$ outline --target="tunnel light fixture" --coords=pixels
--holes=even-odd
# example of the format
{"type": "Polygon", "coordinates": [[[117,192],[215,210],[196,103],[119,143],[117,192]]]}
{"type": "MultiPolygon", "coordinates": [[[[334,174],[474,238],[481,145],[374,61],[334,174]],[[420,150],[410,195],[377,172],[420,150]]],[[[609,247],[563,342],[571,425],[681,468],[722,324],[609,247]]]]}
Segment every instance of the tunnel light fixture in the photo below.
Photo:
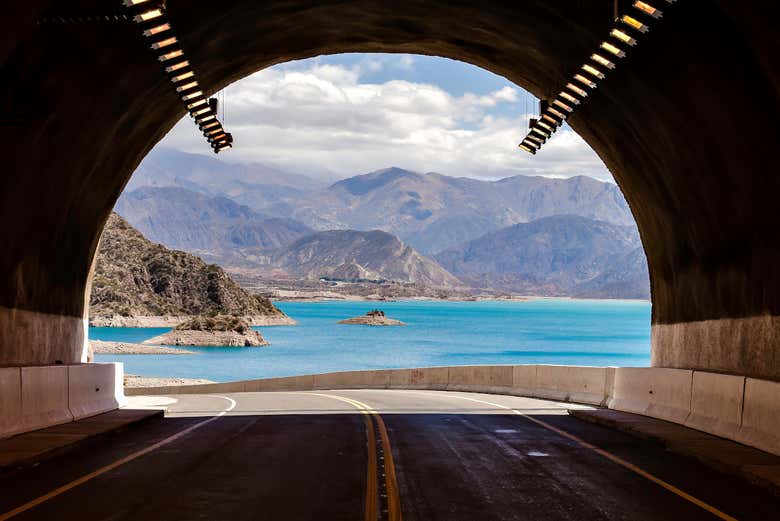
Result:
{"type": "Polygon", "coordinates": [[[625,52],[621,50],[621,49],[614,45],[609,42],[601,42],[603,43],[599,46],[611,54],[620,58],[625,57],[625,52]]]}
{"type": "Polygon", "coordinates": [[[162,24],[143,31],[143,36],[149,37],[166,31],[171,28],[170,24],[166,23],[162,24]]]}
{"type": "Polygon", "coordinates": [[[562,121],[566,119],[567,115],[559,111],[553,107],[549,107],[547,111],[556,116],[562,121]]]}
{"type": "Polygon", "coordinates": [[[201,98],[201,99],[194,102],[185,106],[189,110],[205,104],[207,104],[207,100],[205,98],[201,98]]]}
{"type": "Polygon", "coordinates": [[[193,71],[190,71],[177,75],[171,77],[171,82],[176,83],[180,81],[194,77],[194,73],[193,71]]]}
{"type": "Polygon", "coordinates": [[[597,84],[584,76],[580,74],[575,74],[574,79],[575,79],[588,87],[592,89],[596,88],[597,84]]]}
{"type": "Polygon", "coordinates": [[[190,65],[188,61],[187,60],[183,60],[183,61],[170,65],[165,68],[165,71],[169,73],[176,71],[189,66],[190,65]]]}
{"type": "Polygon", "coordinates": [[[203,92],[200,90],[193,92],[182,96],[182,101],[186,101],[203,95],[203,92]]]}
{"type": "MultiPolygon", "coordinates": [[[[548,121],[553,125],[556,127],[562,124],[562,121],[553,117],[548,113],[546,113],[541,116],[541,118],[548,121]]],[[[549,108],[547,112],[550,112],[549,108]]]]}
{"type": "Polygon", "coordinates": [[[556,128],[548,124],[543,121],[539,120],[536,124],[541,127],[545,129],[551,133],[555,132],[556,128]]]}
{"type": "Polygon", "coordinates": [[[174,44],[178,42],[177,41],[176,37],[170,37],[159,41],[152,44],[151,47],[153,50],[157,50],[174,44]]]}
{"type": "Polygon", "coordinates": [[[176,91],[178,92],[182,92],[193,88],[198,86],[198,82],[196,80],[189,82],[180,86],[176,87],[176,91]]]}
{"type": "MultiPolygon", "coordinates": [[[[647,34],[654,19],[659,20],[663,15],[662,11],[649,3],[641,0],[634,0],[632,7],[640,12],[631,16],[627,14],[615,17],[615,26],[610,30],[609,39],[602,42],[596,52],[590,55],[590,61],[581,66],[581,70],[574,74],[572,81],[568,82],[563,90],[549,103],[545,100],[540,101],[540,119],[532,118],[526,136],[518,147],[534,155],[539,149],[566,120],[581,103],[588,99],[589,89],[595,89],[600,81],[605,79],[604,69],[616,69],[616,64],[613,57],[622,58],[626,57],[625,46],[633,47],[638,45],[638,33],[647,34]]],[[[675,4],[677,0],[664,0],[666,4],[675,4]]],[[[662,0],[649,0],[656,4],[662,0]]]]}
{"type": "Polygon", "coordinates": [[[610,35],[624,43],[630,46],[636,46],[637,41],[626,33],[618,29],[612,29],[610,35]]]}
{"type": "Polygon", "coordinates": [[[562,100],[556,99],[553,102],[553,104],[570,113],[573,112],[574,109],[561,101],[562,100]]]}
{"type": "Polygon", "coordinates": [[[138,23],[145,22],[158,18],[164,15],[160,9],[152,9],[154,10],[147,11],[138,15],[134,16],[134,21],[138,23]]]}
{"type": "Polygon", "coordinates": [[[163,54],[158,57],[159,61],[163,62],[175,58],[183,56],[183,51],[180,49],[176,49],[178,50],[171,51],[163,54]]]}
{"type": "Polygon", "coordinates": [[[565,86],[569,89],[582,97],[585,97],[589,94],[585,90],[572,83],[570,83],[565,86]]]}
{"type": "Polygon", "coordinates": [[[622,22],[633,29],[642,33],[648,33],[649,27],[632,17],[627,15],[623,15],[621,19],[622,22]]]}
{"type": "MultiPolygon", "coordinates": [[[[579,105],[580,104],[580,100],[574,96],[565,91],[563,91],[558,95],[563,98],[569,102],[575,105],[579,105]]],[[[572,108],[570,111],[574,110],[572,108]]],[[[557,105],[560,106],[560,104],[557,105]]]]}
{"type": "Polygon", "coordinates": [[[657,19],[662,17],[663,14],[662,11],[652,6],[645,2],[641,1],[635,1],[633,5],[634,7],[645,14],[657,19]]]}
{"type": "Polygon", "coordinates": [[[606,77],[603,73],[593,66],[589,64],[582,65],[582,69],[598,79],[603,79],[606,77]]]}
{"type": "Polygon", "coordinates": [[[199,110],[197,110],[191,111],[191,115],[195,117],[199,116],[200,115],[211,111],[211,107],[206,107],[199,110]]]}
{"type": "Polygon", "coordinates": [[[143,38],[149,38],[149,45],[167,74],[177,93],[200,130],[211,144],[216,153],[232,147],[232,135],[224,130],[217,114],[216,105],[212,106],[206,98],[193,70],[188,61],[177,37],[173,32],[167,13],[165,0],[121,0],[128,12],[123,18],[132,20],[139,25],[143,38]]]}
{"type": "Polygon", "coordinates": [[[216,119],[216,115],[212,114],[210,114],[197,118],[196,119],[196,123],[201,124],[216,119]]]}
{"type": "Polygon", "coordinates": [[[591,55],[591,59],[597,63],[601,65],[610,69],[614,69],[615,68],[615,64],[602,56],[598,54],[595,53],[591,55]]]}

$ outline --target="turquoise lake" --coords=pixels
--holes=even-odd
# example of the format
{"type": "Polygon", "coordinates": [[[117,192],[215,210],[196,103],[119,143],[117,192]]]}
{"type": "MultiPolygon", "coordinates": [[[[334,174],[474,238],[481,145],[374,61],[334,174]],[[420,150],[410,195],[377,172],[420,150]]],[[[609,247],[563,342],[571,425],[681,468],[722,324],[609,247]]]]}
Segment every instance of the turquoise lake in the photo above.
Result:
{"type": "MultiPolygon", "coordinates": [[[[276,304],[299,323],[295,326],[258,327],[271,345],[257,348],[189,348],[196,355],[96,355],[96,362],[124,361],[126,373],[148,376],[204,378],[219,381],[306,374],[346,370],[482,364],[531,364],[648,366],[650,361],[650,302],[632,301],[540,299],[525,301],[440,302],[436,301],[360,302],[282,302],[276,304]],[[338,320],[363,314],[377,306],[389,316],[407,322],[404,327],[379,327],[335,324],[338,320]]],[[[90,328],[90,338],[101,340],[139,342],[165,332],[167,328],[90,328]]]]}

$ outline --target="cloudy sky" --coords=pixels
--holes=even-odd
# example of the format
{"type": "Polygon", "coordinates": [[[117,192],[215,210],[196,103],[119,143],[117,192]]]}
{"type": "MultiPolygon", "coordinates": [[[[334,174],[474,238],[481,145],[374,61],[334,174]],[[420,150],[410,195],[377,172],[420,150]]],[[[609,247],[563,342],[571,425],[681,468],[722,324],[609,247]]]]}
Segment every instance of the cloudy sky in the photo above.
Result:
{"type": "MultiPolygon", "coordinates": [[[[613,179],[599,158],[581,138],[568,128],[563,129],[533,157],[516,148],[526,131],[529,116],[538,111],[535,98],[506,79],[471,65],[443,58],[409,55],[372,54],[343,54],[290,62],[261,71],[229,86],[220,97],[225,125],[235,138],[234,148],[218,156],[228,162],[257,162],[276,165],[301,173],[326,177],[345,177],[394,165],[421,172],[433,171],[449,175],[485,178],[497,178],[520,174],[564,177],[583,174],[605,180],[613,179]]],[[[211,151],[189,118],[182,119],[159,145],[205,155],[211,151]]]]}

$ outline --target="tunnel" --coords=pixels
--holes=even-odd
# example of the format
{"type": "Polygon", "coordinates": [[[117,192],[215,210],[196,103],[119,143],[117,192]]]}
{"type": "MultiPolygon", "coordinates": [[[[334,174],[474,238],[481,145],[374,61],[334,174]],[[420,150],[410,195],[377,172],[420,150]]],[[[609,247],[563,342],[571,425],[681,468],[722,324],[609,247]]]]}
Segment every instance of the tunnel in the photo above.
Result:
{"type": "MultiPolygon", "coordinates": [[[[767,1],[705,0],[656,1],[665,11],[664,16],[569,119],[569,124],[599,155],[624,193],[639,229],[649,265],[652,299],[652,367],[704,371],[780,381],[780,228],[778,224],[779,65],[777,60],[779,4],[767,1]]],[[[6,8],[2,21],[0,98],[3,114],[4,167],[0,182],[0,367],[75,366],[86,361],[87,319],[91,269],[102,228],[131,174],[153,147],[186,112],[135,24],[114,17],[124,9],[120,1],[77,0],[62,2],[32,0],[6,8]]],[[[503,76],[542,99],[554,97],[614,27],[613,1],[552,0],[499,1],[253,0],[167,0],[167,13],[205,91],[212,93],[241,78],[275,64],[325,54],[353,52],[395,52],[442,56],[470,63],[503,76]]],[[[240,146],[240,129],[234,129],[236,146],[240,146]]]]}

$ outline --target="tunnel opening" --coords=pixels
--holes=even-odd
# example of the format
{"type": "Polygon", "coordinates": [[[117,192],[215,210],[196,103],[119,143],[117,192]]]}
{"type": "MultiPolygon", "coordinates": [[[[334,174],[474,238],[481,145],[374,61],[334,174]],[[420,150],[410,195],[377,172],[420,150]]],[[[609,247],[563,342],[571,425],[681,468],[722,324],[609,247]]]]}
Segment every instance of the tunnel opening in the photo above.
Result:
{"type": "MultiPolygon", "coordinates": [[[[695,419],[694,409],[717,404],[704,417],[716,416],[711,432],[776,451],[776,386],[780,376],[780,250],[774,198],[778,190],[776,143],[780,140],[777,66],[773,58],[778,39],[772,23],[780,14],[775,3],[747,6],[716,0],[677,3],[675,10],[569,120],[570,125],[599,155],[624,193],[639,228],[647,256],[652,288],[652,367],[645,372],[620,367],[613,373],[612,390],[658,400],[647,408],[631,409],[634,397],[623,395],[622,408],[679,422],[695,419]],[[679,410],[662,401],[673,395],[685,398],[679,410]],[[751,129],[750,140],[733,129],[751,129]]],[[[120,23],[39,23],[60,6],[44,0],[19,6],[2,22],[0,101],[6,123],[0,130],[8,146],[5,175],[0,179],[0,215],[4,224],[0,259],[0,381],[3,389],[0,433],[38,428],[118,406],[115,397],[91,394],[116,386],[116,367],[87,363],[87,310],[91,267],[101,230],[130,175],[184,112],[134,26],[120,23]]],[[[233,0],[226,6],[198,0],[169,1],[170,19],[197,70],[205,93],[213,93],[258,70],[295,59],[344,52],[394,52],[448,57],[491,70],[545,100],[560,90],[610,31],[612,2],[597,6],[577,1],[506,3],[376,2],[256,2],[233,0]]],[[[79,12],[104,9],[94,0],[81,0],[68,6],[79,12]]],[[[426,380],[429,374],[406,371],[402,378],[426,380]]]]}
{"type": "Polygon", "coordinates": [[[243,314],[251,325],[274,325],[254,310],[238,304],[228,283],[211,288],[198,273],[207,268],[178,261],[174,252],[167,265],[156,246],[141,241],[133,227],[149,240],[219,265],[244,288],[274,300],[297,326],[259,328],[272,347],[246,354],[244,362],[223,350],[195,349],[202,357],[141,361],[100,343],[97,361],[126,362],[126,372],[161,377],[213,378],[219,381],[336,371],[461,364],[534,363],[649,366],[649,304],[635,302],[527,301],[540,297],[608,298],[650,300],[645,256],[629,207],[598,157],[567,126],[534,158],[522,156],[515,147],[540,109],[539,100],[503,78],[473,66],[441,58],[403,54],[343,54],[282,64],[240,80],[218,94],[220,119],[244,141],[215,161],[189,118],[184,117],[139,166],[114,209],[127,223],[113,217],[99,254],[92,286],[90,322],[97,341],[189,343],[186,333],[165,333],[192,315],[243,314]],[[410,327],[379,334],[336,324],[344,319],[355,321],[375,307],[410,327]],[[133,273],[137,285],[127,284],[125,270],[133,273]],[[386,302],[422,298],[429,302],[386,302]]]}

